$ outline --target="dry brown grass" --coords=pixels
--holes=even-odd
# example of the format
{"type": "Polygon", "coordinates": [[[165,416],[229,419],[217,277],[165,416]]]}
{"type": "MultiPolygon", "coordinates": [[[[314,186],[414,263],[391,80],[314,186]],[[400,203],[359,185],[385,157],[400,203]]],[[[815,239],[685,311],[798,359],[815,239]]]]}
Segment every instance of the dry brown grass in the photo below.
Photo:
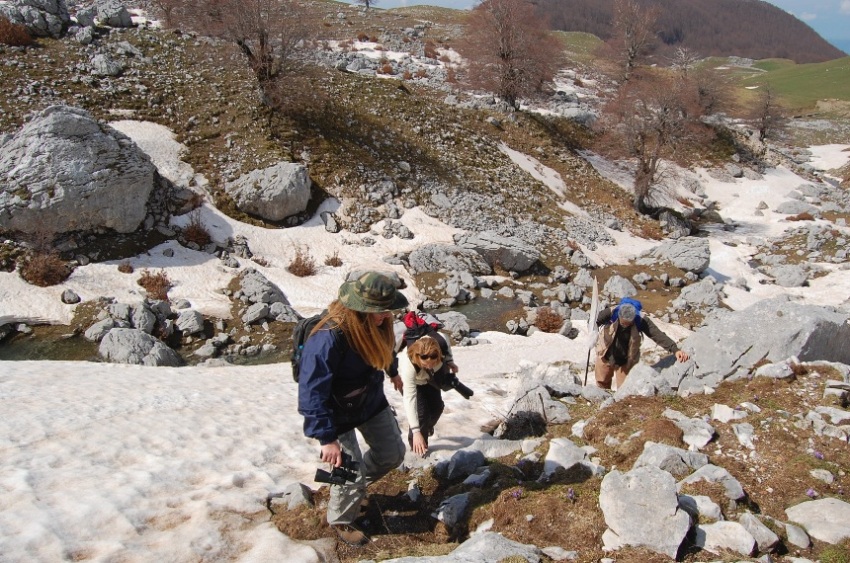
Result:
{"type": "Polygon", "coordinates": [[[130,274],[134,272],[134,269],[129,260],[125,260],[118,264],[117,268],[120,273],[130,274]]]}
{"type": "MultiPolygon", "coordinates": [[[[710,422],[716,430],[716,438],[703,449],[711,462],[725,468],[741,483],[748,497],[742,502],[730,504],[721,485],[702,481],[684,486],[682,493],[711,497],[729,521],[737,519],[744,510],[786,521],[785,509],[807,498],[810,487],[821,496],[845,497],[850,488],[850,458],[846,454],[846,443],[836,439],[820,438],[794,425],[795,417],[820,405],[836,406],[822,398],[825,380],[841,378],[831,367],[798,365],[796,381],[779,381],[763,378],[721,384],[712,396],[629,398],[602,409],[582,401],[569,407],[574,417],[590,417],[582,439],[570,438],[596,449],[595,457],[609,470],[629,471],[648,440],[686,449],[681,430],[661,414],[669,407],[690,417],[707,416],[715,403],[734,407],[747,400],[761,407],[761,413],[750,413],[745,421],[755,426],[757,459],[751,458],[748,450],[737,442],[731,423],[710,422]],[[811,469],[828,469],[836,478],[830,485],[812,478],[811,469]]],[[[412,506],[402,498],[412,474],[396,470],[370,488],[372,503],[363,525],[374,541],[360,550],[341,545],[336,549],[342,563],[407,556],[441,555],[450,551],[480,525],[492,520],[491,529],[513,540],[542,547],[554,545],[578,552],[578,563],[595,563],[604,557],[614,557],[618,563],[669,563],[670,558],[643,549],[627,548],[610,555],[601,550],[601,537],[606,527],[598,501],[602,478],[558,472],[547,482],[537,482],[544,464],[518,460],[513,456],[488,461],[492,476],[486,487],[478,489],[436,479],[430,472],[417,479],[424,495],[418,506],[412,506]],[[455,530],[450,531],[429,516],[444,498],[464,492],[469,493],[471,502],[468,518],[455,530]]],[[[316,507],[275,516],[275,522],[281,530],[297,540],[333,536],[324,519],[327,489],[318,491],[316,507]]],[[[816,541],[811,549],[799,551],[798,556],[839,562],[850,541],[836,548],[816,541]]],[[[679,560],[689,563],[707,560],[743,560],[740,556],[727,559],[686,546],[679,560]]],[[[546,439],[570,435],[571,423],[550,426],[546,439]]],[[[546,452],[545,443],[537,451],[546,452]]]]}
{"type": "Polygon", "coordinates": [[[183,231],[182,235],[185,241],[197,244],[201,249],[211,242],[211,237],[209,232],[202,222],[200,209],[196,208],[189,212],[189,221],[183,231]]]}
{"type": "Polygon", "coordinates": [[[19,272],[21,277],[30,284],[42,287],[46,287],[58,284],[68,278],[73,270],[68,263],[62,260],[56,252],[38,252],[32,253],[19,264],[19,272]]]}
{"type": "Polygon", "coordinates": [[[341,267],[343,264],[343,262],[339,255],[338,251],[335,251],[334,253],[326,258],[324,264],[331,267],[341,267]]]}
{"type": "Polygon", "coordinates": [[[790,216],[786,218],[788,221],[812,221],[815,219],[813,215],[807,212],[803,212],[796,215],[790,216]]]}
{"type": "Polygon", "coordinates": [[[540,307],[537,311],[537,317],[534,325],[542,331],[548,333],[557,333],[560,329],[564,321],[563,316],[556,312],[551,307],[540,307]]]}
{"type": "Polygon", "coordinates": [[[296,247],[295,252],[295,256],[287,268],[288,271],[294,275],[300,277],[306,277],[315,275],[317,270],[314,258],[310,255],[308,251],[302,247],[296,247]]]}
{"type": "Polygon", "coordinates": [[[167,292],[173,286],[164,269],[157,272],[152,272],[146,269],[143,270],[137,283],[145,289],[149,298],[159,300],[168,300],[167,292]]]}
{"type": "Polygon", "coordinates": [[[12,22],[6,18],[0,16],[0,44],[4,44],[10,46],[28,46],[34,44],[34,40],[26,26],[12,22]]]}

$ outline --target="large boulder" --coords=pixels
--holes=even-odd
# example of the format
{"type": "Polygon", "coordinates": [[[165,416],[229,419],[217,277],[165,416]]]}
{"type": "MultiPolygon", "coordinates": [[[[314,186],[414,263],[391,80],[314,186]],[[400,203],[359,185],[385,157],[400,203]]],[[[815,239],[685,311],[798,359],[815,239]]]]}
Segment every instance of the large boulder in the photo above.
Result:
{"type": "Polygon", "coordinates": [[[847,322],[848,315],[828,308],[791,302],[784,296],[761,301],[746,309],[717,316],[711,319],[681,344],[681,348],[693,351],[693,370],[679,382],[679,393],[686,391],[700,392],[707,388],[715,388],[720,381],[728,378],[746,376],[760,361],[778,362],[793,356],[800,361],[829,361],[850,364],[850,348],[846,344],[850,339],[850,326],[847,322]]]}
{"type": "Polygon", "coordinates": [[[672,558],[676,557],[677,553],[691,526],[690,516],[679,508],[675,480],[671,474],[656,467],[644,466],[625,473],[616,470],[606,475],[601,484],[599,503],[608,527],[602,538],[606,550],[616,550],[627,546],[644,547],[672,558]]]}
{"type": "MultiPolygon", "coordinates": [[[[709,240],[705,238],[685,237],[665,243],[651,250],[649,255],[654,258],[667,260],[679,269],[699,274],[708,269],[710,258],[709,240]]],[[[639,260],[638,263],[643,264],[648,262],[639,260]]]]}
{"type": "Polygon", "coordinates": [[[302,212],[307,208],[310,196],[311,181],[306,167],[301,164],[284,162],[265,169],[252,171],[225,185],[225,190],[233,199],[239,209],[247,213],[272,221],[279,221],[302,212]]]}
{"type": "Polygon", "coordinates": [[[450,271],[454,270],[464,272],[469,272],[474,275],[487,275],[492,274],[492,269],[480,254],[472,249],[467,249],[449,245],[439,244],[426,244],[412,251],[408,257],[409,269],[411,273],[450,271]]]}
{"type": "Polygon", "coordinates": [[[128,137],[106,125],[99,123],[86,111],[68,106],[51,106],[41,112],[14,135],[0,138],[0,222],[6,229],[32,232],[47,229],[54,233],[105,228],[124,233],[133,232],[142,225],[149,211],[148,205],[155,191],[164,185],[150,159],[128,137]]]}
{"type": "Polygon", "coordinates": [[[489,230],[475,234],[456,236],[456,243],[459,247],[474,250],[484,257],[491,267],[498,266],[508,271],[525,272],[539,260],[541,255],[539,251],[519,238],[501,236],[489,230]]]}
{"type": "Polygon", "coordinates": [[[12,22],[26,26],[30,33],[35,36],[60,38],[66,31],[71,21],[68,9],[64,0],[12,0],[8,2],[0,2],[0,17],[4,17],[12,22]]]}
{"type": "Polygon", "coordinates": [[[123,3],[118,0],[106,0],[96,4],[97,20],[104,26],[119,28],[127,28],[133,26],[131,15],[123,3]]]}
{"type": "Polygon", "coordinates": [[[178,366],[181,362],[179,355],[165,344],[152,336],[145,333],[140,330],[127,328],[114,328],[107,333],[101,341],[99,348],[99,354],[109,362],[153,366],[178,366]]]}

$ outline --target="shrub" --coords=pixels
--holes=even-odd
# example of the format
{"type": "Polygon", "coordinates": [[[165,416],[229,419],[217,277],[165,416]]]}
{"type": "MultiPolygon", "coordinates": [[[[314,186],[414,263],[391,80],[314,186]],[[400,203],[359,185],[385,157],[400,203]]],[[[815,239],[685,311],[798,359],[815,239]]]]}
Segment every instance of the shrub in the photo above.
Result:
{"type": "Polygon", "coordinates": [[[119,264],[117,268],[120,273],[130,274],[134,272],[134,269],[129,260],[124,260],[119,264]]]}
{"type": "Polygon", "coordinates": [[[189,222],[186,226],[183,232],[183,236],[187,242],[193,242],[202,248],[211,242],[211,237],[208,231],[201,221],[200,209],[196,208],[189,213],[189,222]]]}
{"type": "Polygon", "coordinates": [[[0,17],[0,44],[4,44],[10,46],[27,46],[32,45],[34,41],[25,25],[14,23],[4,17],[0,17]]]}
{"type": "Polygon", "coordinates": [[[418,78],[427,78],[427,71],[424,69],[420,69],[416,71],[415,76],[418,78]]]}
{"type": "Polygon", "coordinates": [[[334,251],[333,255],[329,256],[325,259],[325,265],[332,267],[339,267],[343,265],[343,263],[338,254],[338,251],[334,251]]]}
{"type": "Polygon", "coordinates": [[[406,70],[405,69],[402,76],[404,80],[411,80],[413,77],[412,73],[410,71],[406,70]]]}
{"type": "Polygon", "coordinates": [[[154,273],[144,269],[137,283],[146,290],[149,298],[157,300],[168,300],[167,292],[172,286],[171,282],[164,270],[154,273]]]}
{"type": "Polygon", "coordinates": [[[19,267],[19,272],[22,278],[30,284],[45,287],[58,284],[68,278],[72,271],[67,262],[63,261],[56,252],[39,252],[30,254],[19,267]]]}
{"type": "Polygon", "coordinates": [[[296,247],[296,252],[295,257],[288,267],[287,270],[294,275],[300,277],[305,277],[315,275],[316,271],[316,265],[314,259],[306,250],[300,247],[296,247]]]}
{"type": "Polygon", "coordinates": [[[813,215],[807,212],[803,212],[797,215],[787,217],[787,220],[792,221],[813,221],[814,219],[813,215]]]}
{"type": "Polygon", "coordinates": [[[548,333],[557,333],[563,324],[564,320],[562,316],[549,307],[540,307],[537,312],[537,318],[535,324],[536,327],[542,331],[548,333]]]}
{"type": "Polygon", "coordinates": [[[369,41],[369,36],[365,33],[361,32],[357,34],[357,40],[362,42],[366,42],[369,41]]]}
{"type": "Polygon", "coordinates": [[[439,55],[436,47],[434,43],[430,41],[427,41],[424,46],[424,57],[432,59],[437,59],[439,55]]]}
{"type": "Polygon", "coordinates": [[[381,73],[386,75],[390,75],[394,74],[394,71],[392,67],[393,66],[388,63],[382,66],[380,71],[381,73]]]}

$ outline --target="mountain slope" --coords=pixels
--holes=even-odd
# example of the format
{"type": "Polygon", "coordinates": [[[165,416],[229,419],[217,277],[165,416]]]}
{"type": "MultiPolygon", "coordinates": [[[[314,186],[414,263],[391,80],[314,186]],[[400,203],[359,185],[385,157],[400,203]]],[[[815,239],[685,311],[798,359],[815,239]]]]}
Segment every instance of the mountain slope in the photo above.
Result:
{"type": "MultiPolygon", "coordinates": [[[[699,0],[641,0],[648,5],[659,5],[662,11],[658,24],[658,35],[663,43],[657,54],[662,55],[674,47],[685,47],[703,56],[739,56],[756,59],[771,58],[787,58],[799,63],[821,62],[843,57],[844,53],[829,43],[803,22],[776,6],[760,0],[715,0],[709,3],[699,0]]],[[[590,32],[606,40],[611,34],[611,15],[613,0],[541,0],[540,10],[549,17],[554,28],[559,30],[590,32]]]]}

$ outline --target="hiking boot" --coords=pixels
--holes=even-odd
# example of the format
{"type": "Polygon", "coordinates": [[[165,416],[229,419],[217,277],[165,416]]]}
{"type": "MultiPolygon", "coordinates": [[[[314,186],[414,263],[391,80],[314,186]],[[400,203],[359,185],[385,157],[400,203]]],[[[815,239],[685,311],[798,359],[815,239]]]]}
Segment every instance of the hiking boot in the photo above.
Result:
{"type": "Polygon", "coordinates": [[[369,541],[368,537],[361,531],[349,524],[336,524],[331,526],[341,541],[352,546],[362,546],[369,541]]]}

